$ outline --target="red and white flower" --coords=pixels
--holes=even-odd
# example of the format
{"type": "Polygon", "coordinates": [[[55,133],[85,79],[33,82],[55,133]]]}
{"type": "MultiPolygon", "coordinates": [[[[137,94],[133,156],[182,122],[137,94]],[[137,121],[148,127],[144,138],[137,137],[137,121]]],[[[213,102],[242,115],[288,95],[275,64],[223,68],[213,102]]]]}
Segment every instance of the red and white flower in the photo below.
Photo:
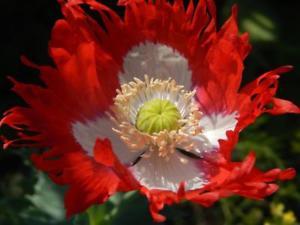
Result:
{"type": "Polygon", "coordinates": [[[186,9],[181,0],[170,3],[165,0],[124,0],[119,2],[125,10],[123,19],[107,6],[94,0],[70,0],[61,4],[64,18],[57,21],[53,29],[49,50],[56,67],[34,65],[23,58],[25,64],[40,71],[40,76],[46,87],[21,83],[14,80],[14,91],[28,103],[29,107],[14,107],[6,112],[1,122],[18,130],[18,138],[5,141],[4,146],[32,146],[48,149],[40,154],[33,154],[32,159],[36,166],[47,173],[54,182],[70,186],[64,198],[68,216],[82,211],[93,204],[105,202],[109,197],[118,191],[138,190],[149,199],[152,216],[157,222],[166,219],[158,212],[167,204],[172,204],[185,199],[207,206],[221,198],[236,194],[255,199],[260,199],[275,192],[278,187],[272,181],[291,179],[296,174],[293,169],[282,170],[278,169],[263,172],[254,167],[255,157],[253,152],[242,162],[232,162],[231,153],[238,139],[238,133],[263,113],[279,114],[300,112],[299,108],[290,102],[275,97],[280,74],[288,72],[292,67],[286,66],[266,73],[244,87],[240,88],[244,60],[250,50],[247,34],[239,35],[236,21],[237,9],[233,8],[231,16],[221,29],[217,32],[215,7],[212,0],[202,0],[195,6],[191,0],[186,9]],[[88,6],[100,16],[102,25],[86,13],[82,5],[88,6]]]}

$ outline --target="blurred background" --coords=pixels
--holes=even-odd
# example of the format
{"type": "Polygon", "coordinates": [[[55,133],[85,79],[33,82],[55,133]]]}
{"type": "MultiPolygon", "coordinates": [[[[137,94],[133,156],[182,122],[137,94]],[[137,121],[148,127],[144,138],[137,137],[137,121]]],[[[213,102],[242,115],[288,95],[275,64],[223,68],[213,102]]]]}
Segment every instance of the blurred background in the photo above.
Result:
{"type": "MultiPolygon", "coordinates": [[[[29,161],[30,149],[10,149],[0,151],[0,225],[87,225],[143,225],[154,224],[148,212],[146,200],[135,193],[119,194],[113,197],[104,205],[90,208],[87,212],[66,221],[63,206],[63,194],[64,188],[56,186],[43,174],[36,170],[29,161]]],[[[239,22],[241,31],[246,31],[250,33],[253,50],[247,59],[243,83],[248,82],[264,72],[282,65],[290,64],[295,66],[295,70],[281,77],[278,96],[292,101],[300,106],[300,1],[292,0],[217,0],[219,25],[229,16],[231,6],[237,2],[239,9],[239,22]]],[[[20,64],[20,55],[25,55],[34,62],[38,64],[52,64],[47,53],[47,44],[50,37],[50,32],[55,20],[61,17],[60,9],[55,0],[0,0],[0,25],[1,31],[0,40],[0,83],[1,101],[0,108],[1,114],[10,107],[16,104],[24,104],[21,99],[9,91],[11,84],[7,81],[6,76],[11,75],[17,79],[26,82],[38,82],[35,72],[20,64]]],[[[186,202],[166,208],[163,212],[167,217],[166,225],[291,225],[300,224],[300,179],[299,176],[294,180],[280,184],[280,190],[274,195],[262,201],[253,201],[238,197],[232,197],[221,201],[208,209],[186,202]]],[[[294,167],[300,172],[300,118],[292,114],[278,117],[263,116],[253,125],[245,130],[241,135],[241,139],[234,154],[234,158],[238,160],[243,158],[251,150],[256,150],[258,159],[257,166],[264,170],[276,167],[282,168],[294,167]]]]}

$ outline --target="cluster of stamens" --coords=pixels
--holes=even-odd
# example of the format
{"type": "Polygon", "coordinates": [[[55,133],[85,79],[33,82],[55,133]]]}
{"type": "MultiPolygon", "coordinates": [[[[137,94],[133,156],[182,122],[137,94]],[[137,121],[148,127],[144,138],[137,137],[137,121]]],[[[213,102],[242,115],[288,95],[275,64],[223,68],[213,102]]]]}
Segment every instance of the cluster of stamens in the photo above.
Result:
{"type": "Polygon", "coordinates": [[[150,79],[146,74],[144,81],[134,77],[134,81],[122,85],[120,90],[117,90],[117,95],[114,100],[114,104],[109,115],[116,125],[113,129],[127,145],[131,151],[138,151],[145,150],[144,158],[156,152],[159,156],[168,160],[170,155],[174,152],[177,146],[181,146],[187,151],[191,151],[194,147],[190,137],[201,133],[201,129],[199,126],[199,120],[201,115],[194,99],[195,91],[185,91],[182,86],[176,84],[176,81],[170,78],[168,80],[150,79]],[[176,107],[180,116],[174,129],[166,129],[160,124],[160,130],[154,130],[157,132],[145,132],[145,130],[141,130],[137,124],[140,111],[146,103],[155,99],[162,100],[176,107]]]}

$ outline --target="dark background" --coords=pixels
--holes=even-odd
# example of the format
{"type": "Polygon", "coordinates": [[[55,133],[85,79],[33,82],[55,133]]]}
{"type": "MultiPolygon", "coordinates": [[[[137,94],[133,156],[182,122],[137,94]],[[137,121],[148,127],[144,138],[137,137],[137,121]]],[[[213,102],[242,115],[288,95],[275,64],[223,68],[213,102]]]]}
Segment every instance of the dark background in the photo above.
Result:
{"type": "MultiPolygon", "coordinates": [[[[90,209],[87,214],[80,215],[70,220],[65,220],[62,202],[62,196],[63,188],[54,186],[45,176],[34,169],[29,161],[30,149],[11,150],[5,151],[1,150],[0,157],[0,225],[8,225],[89,224],[95,225],[110,224],[153,224],[149,216],[146,203],[144,199],[133,193],[115,196],[112,200],[103,206],[90,209]]],[[[291,100],[300,106],[300,12],[300,1],[294,0],[279,1],[269,0],[217,0],[219,24],[222,24],[229,15],[231,6],[236,2],[239,6],[239,22],[241,30],[250,32],[253,50],[247,59],[243,83],[250,81],[262,73],[282,65],[290,64],[295,66],[295,70],[281,77],[278,96],[291,100]]],[[[11,85],[5,77],[9,75],[25,82],[39,82],[36,72],[24,67],[20,62],[20,55],[25,55],[34,62],[38,64],[52,64],[47,52],[47,45],[53,24],[61,15],[59,6],[55,0],[0,0],[0,25],[1,30],[0,41],[0,81],[1,101],[0,108],[1,112],[16,104],[24,104],[21,99],[9,91],[11,85]]],[[[279,192],[263,201],[257,202],[235,197],[223,200],[210,209],[205,209],[187,202],[167,208],[164,213],[168,215],[168,219],[165,224],[183,225],[202,224],[254,225],[258,224],[269,225],[287,225],[300,224],[295,221],[300,219],[300,210],[299,175],[295,180],[280,184],[281,188],[279,192]]],[[[263,169],[293,167],[300,168],[300,124],[299,117],[292,115],[285,115],[276,118],[265,116],[258,120],[256,124],[250,127],[243,133],[234,155],[235,159],[241,159],[251,150],[256,150],[258,158],[257,166],[263,169]]]]}

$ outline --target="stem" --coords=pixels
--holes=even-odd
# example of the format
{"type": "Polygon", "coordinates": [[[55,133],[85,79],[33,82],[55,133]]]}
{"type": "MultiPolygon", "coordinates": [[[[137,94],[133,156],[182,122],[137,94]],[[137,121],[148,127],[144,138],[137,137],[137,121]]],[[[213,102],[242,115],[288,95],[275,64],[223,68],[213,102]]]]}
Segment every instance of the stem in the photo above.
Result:
{"type": "Polygon", "coordinates": [[[228,223],[228,225],[232,224],[232,214],[230,210],[230,207],[227,200],[222,200],[221,202],[221,206],[224,216],[225,220],[225,224],[223,225],[227,225],[228,223]]]}
{"type": "Polygon", "coordinates": [[[86,211],[89,219],[89,225],[106,225],[108,224],[106,218],[105,220],[106,212],[106,206],[104,205],[100,205],[98,206],[93,206],[91,207],[86,211]]]}

